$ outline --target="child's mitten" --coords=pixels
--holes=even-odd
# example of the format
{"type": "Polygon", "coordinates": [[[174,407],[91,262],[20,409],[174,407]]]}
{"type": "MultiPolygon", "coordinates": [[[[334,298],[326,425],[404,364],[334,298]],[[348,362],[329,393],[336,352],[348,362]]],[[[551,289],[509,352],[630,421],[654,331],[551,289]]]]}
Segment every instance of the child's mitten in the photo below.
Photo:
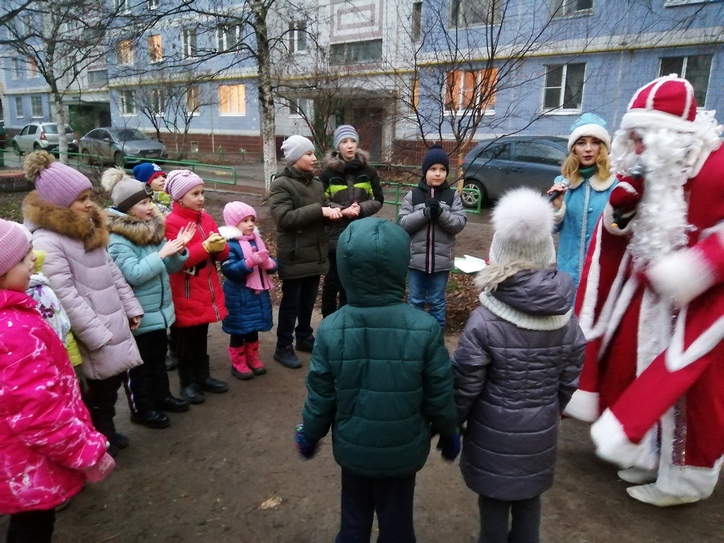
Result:
{"type": "Polygon", "coordinates": [[[311,459],[316,452],[318,442],[310,439],[304,431],[303,424],[298,424],[295,429],[295,441],[298,452],[306,459],[311,459]]]}
{"type": "Polygon", "coordinates": [[[95,464],[84,470],[84,472],[89,482],[99,482],[106,478],[106,476],[115,468],[115,463],[112,457],[106,452],[95,464]]]}
{"type": "Polygon", "coordinates": [[[456,429],[454,433],[445,435],[441,434],[436,448],[440,450],[442,458],[451,462],[455,460],[459,454],[461,449],[460,438],[460,432],[456,429]]]}
{"type": "Polygon", "coordinates": [[[265,250],[260,251],[252,252],[250,256],[245,259],[245,263],[248,268],[251,268],[259,265],[265,262],[269,259],[269,251],[265,250]]]}
{"type": "Polygon", "coordinates": [[[202,244],[207,253],[218,253],[224,250],[226,246],[226,240],[219,233],[212,232],[210,235],[202,244]]]}

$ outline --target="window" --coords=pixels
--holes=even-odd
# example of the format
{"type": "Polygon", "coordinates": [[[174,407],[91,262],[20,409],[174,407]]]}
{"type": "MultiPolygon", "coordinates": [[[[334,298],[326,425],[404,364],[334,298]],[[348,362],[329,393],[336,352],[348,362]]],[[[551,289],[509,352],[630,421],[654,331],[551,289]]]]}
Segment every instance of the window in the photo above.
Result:
{"type": "Polygon", "coordinates": [[[101,86],[107,84],[108,80],[108,69],[101,69],[97,70],[88,70],[88,82],[89,86],[101,86]]]}
{"type": "Polygon", "coordinates": [[[22,97],[15,97],[15,110],[16,118],[23,118],[24,116],[24,109],[22,97]]]}
{"type": "Polygon", "coordinates": [[[117,12],[120,13],[126,13],[130,10],[129,1],[127,0],[115,0],[115,7],[117,12]]]}
{"type": "Polygon", "coordinates": [[[578,64],[555,65],[546,66],[546,73],[544,97],[544,109],[580,110],[581,108],[585,69],[585,63],[576,63],[578,64]]]}
{"type": "Polygon", "coordinates": [[[411,31],[411,37],[414,42],[418,42],[421,37],[422,11],[422,2],[415,2],[412,6],[411,31]]]}
{"type": "Polygon", "coordinates": [[[694,56],[672,57],[664,57],[660,59],[659,77],[675,73],[681,77],[687,79],[693,86],[695,93],[695,97],[698,107],[704,107],[706,102],[707,92],[711,69],[712,55],[698,55],[694,56]]]}
{"type": "Polygon", "coordinates": [[[563,150],[544,144],[538,142],[526,141],[520,141],[515,144],[516,150],[516,158],[518,161],[559,166],[567,155],[563,150]]]}
{"type": "Polygon", "coordinates": [[[460,70],[449,72],[446,77],[446,86],[445,109],[449,111],[476,110],[485,111],[494,107],[495,99],[495,81],[497,74],[497,69],[486,69],[482,70],[460,70]]]}
{"type": "Polygon", "coordinates": [[[184,58],[189,58],[197,56],[197,32],[195,28],[187,28],[183,30],[182,39],[183,52],[184,58]]]}
{"type": "Polygon", "coordinates": [[[485,148],[478,156],[486,161],[495,160],[511,160],[511,143],[500,143],[491,145],[485,148]]]}
{"type": "Polygon", "coordinates": [[[43,118],[43,108],[42,97],[38,96],[31,96],[31,114],[33,118],[43,118]]]}
{"type": "Polygon", "coordinates": [[[12,80],[16,80],[20,79],[21,75],[22,68],[21,67],[21,63],[19,59],[12,59],[12,80]]]}
{"type": "Polygon", "coordinates": [[[220,115],[231,115],[244,116],[246,112],[245,85],[241,84],[236,85],[223,85],[219,86],[219,111],[220,115]]]}
{"type": "Polygon", "coordinates": [[[162,49],[162,38],[160,34],[150,35],[148,39],[149,53],[149,57],[151,62],[159,62],[163,60],[162,49]]]}
{"type": "Polygon", "coordinates": [[[239,51],[240,47],[240,43],[242,35],[241,25],[221,25],[217,27],[217,52],[239,51]]]}
{"type": "Polygon", "coordinates": [[[552,8],[554,16],[561,16],[574,15],[586,14],[592,9],[593,0],[553,0],[552,8]]]}
{"type": "Polygon", "coordinates": [[[308,99],[300,98],[290,99],[289,106],[289,112],[290,116],[299,117],[305,117],[309,118],[309,114],[311,113],[310,101],[308,99]]]}
{"type": "Polygon", "coordinates": [[[149,10],[154,10],[158,8],[159,6],[159,0],[147,0],[147,6],[149,10]]]}
{"type": "Polygon", "coordinates": [[[503,4],[503,0],[451,0],[451,10],[450,25],[456,27],[467,27],[477,25],[491,25],[497,22],[500,17],[501,8],[503,4]]]}
{"type": "Polygon", "coordinates": [[[37,78],[40,76],[38,66],[34,58],[28,58],[27,67],[28,65],[28,78],[37,78]]]}
{"type": "Polygon", "coordinates": [[[134,54],[132,40],[120,40],[117,45],[117,56],[119,65],[133,65],[134,61],[134,54]]]}
{"type": "Polygon", "coordinates": [[[165,92],[161,89],[151,89],[151,106],[154,117],[163,117],[165,114],[165,92]]]}
{"type": "Polygon", "coordinates": [[[382,59],[382,40],[371,40],[373,41],[356,42],[340,44],[335,44],[330,46],[330,57],[329,61],[330,65],[343,65],[376,61],[382,59]]]}
{"type": "Polygon", "coordinates": [[[294,21],[289,24],[289,52],[292,53],[307,51],[307,33],[306,31],[307,25],[305,21],[294,21]]]}
{"type": "Polygon", "coordinates": [[[122,115],[135,115],[135,100],[134,91],[130,90],[123,90],[119,92],[120,96],[120,111],[122,115]]]}
{"type": "Polygon", "coordinates": [[[190,87],[185,91],[186,105],[186,111],[187,115],[199,115],[200,103],[200,87],[190,87]]]}

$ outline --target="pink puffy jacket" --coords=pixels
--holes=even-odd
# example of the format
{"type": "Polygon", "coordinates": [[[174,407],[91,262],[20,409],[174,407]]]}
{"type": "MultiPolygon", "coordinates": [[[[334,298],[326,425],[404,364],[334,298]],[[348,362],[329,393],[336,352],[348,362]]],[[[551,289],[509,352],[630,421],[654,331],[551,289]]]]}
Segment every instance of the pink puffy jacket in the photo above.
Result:
{"type": "Polygon", "coordinates": [[[73,496],[82,488],[86,479],[84,471],[97,463],[106,452],[106,437],[94,430],[80,395],[77,379],[62,343],[50,326],[46,324],[36,309],[36,303],[24,293],[0,289],[0,513],[12,514],[24,511],[50,509],[73,496]]]}

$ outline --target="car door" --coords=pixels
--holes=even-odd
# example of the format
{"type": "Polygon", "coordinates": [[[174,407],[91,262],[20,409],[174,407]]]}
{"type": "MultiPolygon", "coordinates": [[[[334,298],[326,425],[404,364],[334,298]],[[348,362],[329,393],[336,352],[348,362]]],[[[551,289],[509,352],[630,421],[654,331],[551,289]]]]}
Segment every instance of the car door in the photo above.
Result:
{"type": "Polygon", "coordinates": [[[98,133],[95,139],[95,143],[97,147],[98,153],[104,163],[110,161],[112,156],[112,140],[111,135],[108,130],[102,129],[98,129],[98,133]]]}
{"type": "Polygon", "coordinates": [[[544,193],[552,184],[555,177],[561,173],[561,164],[567,155],[563,149],[544,141],[516,141],[514,149],[515,160],[510,169],[510,175],[518,180],[520,185],[532,187],[544,193]]]}
{"type": "Polygon", "coordinates": [[[33,143],[38,126],[34,125],[28,125],[22,129],[20,133],[16,138],[17,143],[19,148],[21,152],[31,152],[33,149],[33,143]]]}
{"type": "Polygon", "coordinates": [[[510,162],[512,157],[511,143],[499,141],[490,145],[476,157],[475,162],[480,168],[479,175],[475,176],[481,180],[486,190],[488,198],[493,199],[497,199],[506,191],[508,182],[510,162]]]}

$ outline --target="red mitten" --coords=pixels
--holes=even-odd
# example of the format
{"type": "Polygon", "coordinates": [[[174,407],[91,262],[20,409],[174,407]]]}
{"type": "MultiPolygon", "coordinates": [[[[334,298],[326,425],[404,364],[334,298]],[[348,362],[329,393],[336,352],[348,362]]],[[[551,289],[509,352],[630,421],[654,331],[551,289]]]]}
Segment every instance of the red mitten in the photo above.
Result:
{"type": "Polygon", "coordinates": [[[635,210],[636,207],[643,197],[644,189],[644,179],[641,177],[625,177],[619,179],[619,182],[612,192],[609,201],[614,210],[619,210],[624,214],[635,210]]]}
{"type": "Polygon", "coordinates": [[[84,472],[89,482],[99,482],[106,478],[106,476],[115,468],[115,463],[112,457],[107,453],[105,453],[96,463],[85,470],[84,472]]]}
{"type": "Polygon", "coordinates": [[[269,259],[269,253],[266,249],[262,251],[253,252],[249,257],[245,259],[245,264],[248,268],[252,268],[261,264],[265,262],[269,259]]]}

